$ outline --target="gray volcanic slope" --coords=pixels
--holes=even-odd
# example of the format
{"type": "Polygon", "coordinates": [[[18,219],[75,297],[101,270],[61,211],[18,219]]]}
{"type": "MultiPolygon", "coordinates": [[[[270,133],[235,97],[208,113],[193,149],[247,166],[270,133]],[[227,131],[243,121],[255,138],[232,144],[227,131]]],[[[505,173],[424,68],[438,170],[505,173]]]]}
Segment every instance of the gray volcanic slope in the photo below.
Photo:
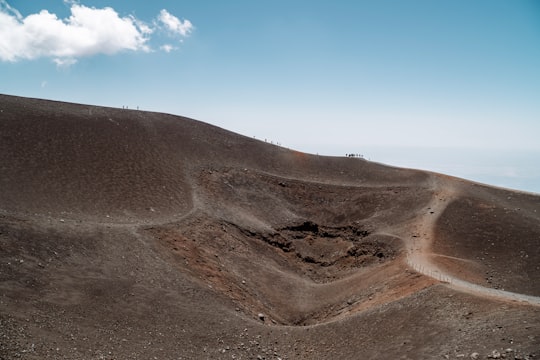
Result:
{"type": "Polygon", "coordinates": [[[540,307],[535,303],[540,294],[540,197],[481,185],[438,174],[386,166],[355,158],[316,156],[268,144],[191,119],[166,114],[83,105],[0,95],[0,359],[423,359],[497,355],[494,350],[511,359],[540,357],[540,307]]]}

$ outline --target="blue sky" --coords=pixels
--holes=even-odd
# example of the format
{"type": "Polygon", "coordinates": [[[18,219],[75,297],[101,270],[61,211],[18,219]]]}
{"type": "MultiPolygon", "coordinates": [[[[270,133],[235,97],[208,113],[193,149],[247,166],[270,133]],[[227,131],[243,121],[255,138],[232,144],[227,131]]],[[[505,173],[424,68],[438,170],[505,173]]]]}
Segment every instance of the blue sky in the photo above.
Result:
{"type": "Polygon", "coordinates": [[[361,153],[377,161],[436,170],[505,186],[540,192],[540,145],[540,2],[483,0],[337,1],[298,0],[248,1],[199,0],[195,1],[45,0],[38,1],[0,0],[0,93],[118,107],[127,106],[188,116],[246,135],[269,140],[297,150],[328,155],[343,155],[348,152],[361,153]],[[469,170],[456,171],[456,153],[466,154],[469,170]],[[511,160],[508,156],[492,156],[488,171],[479,169],[486,161],[486,154],[515,154],[511,160]],[[438,160],[425,160],[426,153],[438,154],[438,160]],[[510,181],[524,177],[531,186],[510,181]],[[39,38],[30,31],[41,28],[39,38]],[[492,174],[479,177],[474,172],[492,174]]]}

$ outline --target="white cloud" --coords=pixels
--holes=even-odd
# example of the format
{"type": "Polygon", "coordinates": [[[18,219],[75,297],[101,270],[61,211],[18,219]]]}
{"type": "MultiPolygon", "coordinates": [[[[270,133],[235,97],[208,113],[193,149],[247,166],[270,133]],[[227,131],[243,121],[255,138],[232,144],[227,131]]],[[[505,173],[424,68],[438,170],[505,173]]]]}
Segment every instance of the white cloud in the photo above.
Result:
{"type": "Polygon", "coordinates": [[[54,62],[59,68],[68,67],[77,63],[77,60],[73,58],[57,58],[53,59],[54,62]]]}
{"type": "Polygon", "coordinates": [[[18,19],[22,19],[22,15],[15,9],[10,6],[5,0],[0,0],[0,12],[9,14],[10,13],[18,19]]]}
{"type": "Polygon", "coordinates": [[[160,49],[168,53],[176,49],[177,48],[169,44],[165,44],[161,46],[160,49]]]}
{"type": "Polygon", "coordinates": [[[148,35],[152,34],[155,31],[150,26],[143,22],[133,17],[133,19],[134,21],[141,33],[148,35]]]}
{"type": "Polygon", "coordinates": [[[193,27],[192,23],[188,20],[181,21],[176,17],[172,15],[166,10],[162,9],[159,14],[158,19],[170,32],[183,36],[187,36],[193,31],[193,27]]]}
{"type": "MultiPolygon", "coordinates": [[[[4,0],[0,0],[0,61],[7,61],[14,62],[24,59],[51,58],[59,67],[70,66],[76,63],[78,58],[100,54],[110,55],[123,51],[135,51],[150,52],[151,48],[149,44],[150,36],[154,31],[153,27],[132,16],[121,17],[113,8],[107,7],[98,9],[84,6],[72,0],[65,0],[66,4],[70,6],[71,14],[68,18],[61,19],[46,10],[24,17],[4,0]]],[[[183,22],[163,9],[158,18],[174,33],[186,36],[190,33],[192,26],[188,19],[183,22]]],[[[175,48],[169,45],[165,45],[161,48],[168,52],[175,48]]]]}

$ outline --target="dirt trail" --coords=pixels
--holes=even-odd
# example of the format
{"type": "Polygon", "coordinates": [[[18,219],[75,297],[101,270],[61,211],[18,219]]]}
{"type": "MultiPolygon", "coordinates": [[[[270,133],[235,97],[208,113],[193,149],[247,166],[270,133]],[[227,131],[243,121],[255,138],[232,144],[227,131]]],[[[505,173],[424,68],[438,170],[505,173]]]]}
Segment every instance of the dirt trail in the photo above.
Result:
{"type": "Polygon", "coordinates": [[[432,254],[431,247],[434,240],[436,222],[438,218],[457,195],[458,191],[452,181],[438,176],[433,176],[432,187],[434,194],[430,203],[428,204],[424,214],[420,214],[416,222],[411,225],[412,234],[410,238],[406,239],[407,259],[407,264],[415,270],[425,275],[446,283],[459,290],[481,296],[501,299],[501,300],[522,302],[540,306],[540,297],[489,288],[474,284],[456,277],[444,271],[431,261],[432,254]]]}

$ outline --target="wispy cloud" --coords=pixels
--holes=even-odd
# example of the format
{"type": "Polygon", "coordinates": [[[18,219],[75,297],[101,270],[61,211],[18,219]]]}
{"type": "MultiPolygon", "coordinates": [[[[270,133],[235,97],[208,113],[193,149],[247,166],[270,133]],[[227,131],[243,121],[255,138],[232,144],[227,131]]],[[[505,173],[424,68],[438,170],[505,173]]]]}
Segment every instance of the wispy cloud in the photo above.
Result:
{"type": "Polygon", "coordinates": [[[67,68],[77,63],[77,59],[73,58],[57,58],[53,59],[54,63],[60,68],[67,68]]]}
{"type": "Polygon", "coordinates": [[[160,49],[168,53],[176,49],[177,48],[169,44],[165,44],[161,46],[160,49]]]}
{"type": "Polygon", "coordinates": [[[193,27],[192,23],[188,20],[183,21],[172,15],[166,10],[162,9],[159,14],[158,19],[166,28],[169,31],[175,34],[182,36],[187,36],[193,31],[193,27]]]}
{"type": "MultiPolygon", "coordinates": [[[[13,62],[25,59],[30,60],[41,58],[51,58],[59,66],[70,66],[76,63],[78,58],[101,54],[111,55],[124,51],[133,51],[148,52],[152,50],[149,44],[150,37],[154,32],[154,25],[150,25],[132,16],[120,16],[112,7],[98,8],[88,7],[73,1],[64,2],[70,7],[71,14],[68,18],[60,19],[56,15],[45,10],[24,17],[4,0],[0,0],[0,60],[13,62]]],[[[188,20],[181,21],[163,9],[156,19],[164,24],[171,33],[184,37],[189,35],[194,27],[188,20]]],[[[175,48],[165,45],[162,49],[168,52],[175,48]]]]}

